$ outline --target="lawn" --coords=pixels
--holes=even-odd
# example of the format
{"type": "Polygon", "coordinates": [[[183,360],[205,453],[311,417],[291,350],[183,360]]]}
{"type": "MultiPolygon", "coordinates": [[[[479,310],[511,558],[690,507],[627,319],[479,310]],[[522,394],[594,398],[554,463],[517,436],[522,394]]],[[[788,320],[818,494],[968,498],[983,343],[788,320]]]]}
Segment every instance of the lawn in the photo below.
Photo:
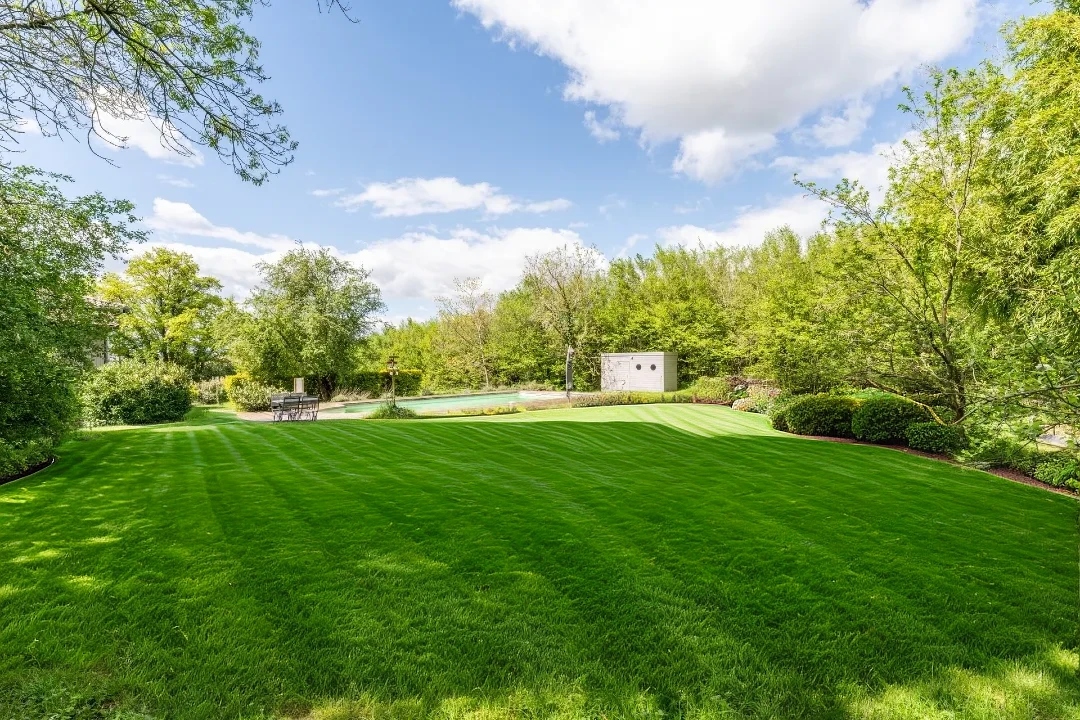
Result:
{"type": "Polygon", "coordinates": [[[65,446],[57,465],[0,489],[0,718],[351,718],[408,717],[1038,718],[1079,717],[1076,501],[981,473],[882,449],[811,441],[773,432],[763,418],[714,407],[680,405],[550,411],[477,419],[263,425],[205,413],[182,425],[92,433],[65,446]]]}

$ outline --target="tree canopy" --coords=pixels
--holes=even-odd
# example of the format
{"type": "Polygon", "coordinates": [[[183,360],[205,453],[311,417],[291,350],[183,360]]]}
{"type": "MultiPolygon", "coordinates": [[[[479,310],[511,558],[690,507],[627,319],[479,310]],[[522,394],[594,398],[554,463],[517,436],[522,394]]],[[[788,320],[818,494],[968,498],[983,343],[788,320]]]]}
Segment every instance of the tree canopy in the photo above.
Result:
{"type": "MultiPolygon", "coordinates": [[[[243,179],[258,184],[291,160],[297,144],[279,121],[281,105],[260,95],[257,87],[268,78],[259,61],[259,42],[243,28],[258,0],[183,0],[175,3],[146,0],[23,0],[0,3],[0,137],[15,145],[25,121],[35,122],[46,135],[84,130],[115,145],[124,142],[102,125],[103,114],[124,118],[156,118],[164,145],[183,156],[193,153],[189,143],[210,148],[243,179]]],[[[319,7],[346,9],[336,0],[320,0],[319,7]]]]}
{"type": "Polygon", "coordinates": [[[118,355],[175,364],[187,369],[195,379],[224,375],[226,365],[213,335],[214,319],[224,303],[218,294],[221,284],[216,278],[200,275],[198,266],[191,255],[159,247],[131,259],[123,275],[109,272],[98,285],[101,299],[118,309],[117,327],[110,340],[113,352],[118,355]]]}

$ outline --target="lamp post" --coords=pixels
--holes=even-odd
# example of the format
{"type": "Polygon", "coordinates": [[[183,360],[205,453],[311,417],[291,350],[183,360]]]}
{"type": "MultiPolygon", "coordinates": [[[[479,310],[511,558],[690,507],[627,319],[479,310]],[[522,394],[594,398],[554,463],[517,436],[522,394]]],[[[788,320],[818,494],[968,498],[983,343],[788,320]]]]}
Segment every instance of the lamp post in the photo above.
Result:
{"type": "Polygon", "coordinates": [[[387,372],[391,380],[391,394],[390,403],[391,407],[396,407],[396,377],[398,373],[396,358],[396,356],[392,355],[388,357],[387,366],[387,372]]]}
{"type": "Polygon", "coordinates": [[[573,383],[573,364],[575,355],[575,351],[573,347],[568,347],[566,356],[565,375],[565,383],[567,399],[570,400],[571,392],[574,388],[573,383]]]}

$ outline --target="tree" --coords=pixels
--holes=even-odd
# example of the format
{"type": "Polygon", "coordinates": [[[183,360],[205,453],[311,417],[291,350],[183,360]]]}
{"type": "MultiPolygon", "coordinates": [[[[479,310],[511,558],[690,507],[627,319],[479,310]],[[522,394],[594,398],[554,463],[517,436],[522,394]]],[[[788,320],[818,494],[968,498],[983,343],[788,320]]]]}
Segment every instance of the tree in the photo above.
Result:
{"type": "Polygon", "coordinates": [[[868,382],[909,394],[925,394],[934,402],[949,407],[959,420],[966,414],[971,386],[986,352],[986,331],[968,299],[974,272],[988,242],[990,207],[983,201],[988,185],[986,179],[988,86],[997,80],[991,67],[964,73],[953,71],[931,73],[927,91],[920,96],[909,90],[907,110],[914,117],[919,139],[905,142],[905,156],[890,170],[890,183],[884,202],[875,208],[867,192],[856,183],[846,180],[832,191],[808,182],[802,186],[841,212],[835,227],[850,249],[840,266],[844,280],[861,302],[867,330],[885,330],[871,346],[878,350],[865,358],[868,382]]]}
{"type": "MultiPolygon", "coordinates": [[[[33,119],[46,135],[85,129],[113,144],[124,142],[101,126],[102,113],[123,118],[151,116],[160,120],[161,142],[182,155],[193,153],[185,141],[211,148],[244,179],[259,185],[277,168],[290,162],[296,145],[285,128],[275,122],[282,109],[254,89],[267,78],[258,61],[259,42],[240,25],[252,15],[253,0],[184,0],[178,3],[147,0],[24,0],[0,3],[0,135],[11,144],[17,143],[22,121],[33,119]]],[[[327,0],[326,7],[339,5],[337,0],[327,0]]]]}
{"type": "Polygon", "coordinates": [[[262,284],[253,292],[244,309],[228,305],[218,323],[229,343],[231,357],[237,366],[248,371],[257,379],[281,385],[293,377],[311,377],[323,397],[330,398],[335,389],[362,361],[361,352],[366,339],[374,328],[375,314],[384,308],[378,287],[370,281],[368,271],[335,257],[325,248],[314,250],[297,246],[275,263],[261,263],[262,284]]]}
{"type": "Polygon", "coordinates": [[[818,235],[805,244],[788,227],[767,234],[763,244],[746,252],[746,261],[738,275],[737,329],[736,338],[739,352],[750,374],[776,380],[782,388],[796,392],[822,392],[854,379],[853,352],[866,341],[857,328],[858,311],[845,295],[843,283],[838,283],[833,271],[837,258],[837,241],[827,234],[818,235]]]}
{"type": "MultiPolygon", "coordinates": [[[[548,339],[548,349],[552,358],[557,359],[564,356],[568,347],[574,347],[580,360],[595,354],[598,338],[594,312],[599,300],[600,280],[602,276],[603,257],[597,251],[576,245],[563,247],[527,258],[521,288],[528,294],[536,322],[544,329],[548,339]]],[[[590,362],[582,366],[579,362],[578,369],[594,376],[598,374],[590,362]]]]}
{"type": "Polygon", "coordinates": [[[119,255],[129,243],[143,240],[144,234],[134,228],[133,206],[125,201],[111,201],[98,194],[70,199],[64,196],[55,184],[68,178],[42,174],[26,167],[8,171],[0,170],[0,398],[0,450],[39,441],[50,444],[75,422],[78,412],[75,384],[91,364],[91,357],[99,352],[108,321],[107,311],[90,299],[105,255],[119,255]]]}
{"type": "Polygon", "coordinates": [[[480,278],[455,279],[455,294],[437,300],[440,307],[439,320],[447,346],[447,355],[451,363],[462,366],[462,374],[468,379],[479,379],[485,388],[490,387],[492,371],[491,352],[491,341],[495,299],[491,293],[483,291],[480,278]]]}
{"type": "Polygon", "coordinates": [[[699,376],[720,374],[730,365],[729,338],[731,331],[730,309],[716,280],[728,280],[728,273],[713,271],[731,264],[732,256],[724,247],[712,250],[658,247],[653,256],[613,260],[607,275],[603,302],[599,312],[603,329],[602,349],[610,352],[669,351],[679,353],[680,380],[686,381],[699,376]]]}
{"type": "Polygon", "coordinates": [[[222,287],[216,278],[199,275],[199,268],[192,255],[156,248],[130,260],[123,276],[112,273],[105,275],[99,286],[100,297],[105,301],[121,308],[117,321],[117,329],[111,340],[113,352],[121,356],[172,363],[186,368],[197,380],[224,374],[224,359],[212,333],[215,316],[222,306],[222,299],[216,294],[222,287]]]}
{"type": "Polygon", "coordinates": [[[1080,4],[1058,0],[1055,11],[1007,26],[1005,33],[1012,72],[993,88],[994,105],[988,123],[992,131],[989,161],[990,187],[994,189],[994,238],[979,266],[977,293],[989,318],[997,321],[1001,339],[995,353],[1004,371],[1003,381],[982,399],[990,406],[1002,406],[1007,414],[1041,418],[1044,424],[1080,426],[1080,132],[1077,109],[1080,105],[1080,72],[1076,39],[1080,34],[1080,4]]]}

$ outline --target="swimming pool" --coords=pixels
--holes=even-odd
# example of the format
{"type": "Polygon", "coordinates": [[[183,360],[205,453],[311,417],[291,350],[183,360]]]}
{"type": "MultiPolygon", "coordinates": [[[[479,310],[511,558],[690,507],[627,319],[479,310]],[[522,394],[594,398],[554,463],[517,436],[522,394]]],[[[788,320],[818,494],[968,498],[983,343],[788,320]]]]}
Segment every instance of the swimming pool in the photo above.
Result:
{"type": "MultiPolygon", "coordinates": [[[[559,399],[565,397],[564,393],[539,391],[517,391],[509,392],[447,396],[398,398],[397,406],[408,408],[420,414],[433,414],[446,413],[464,410],[511,406],[559,399]]],[[[346,404],[341,408],[326,412],[342,412],[348,414],[368,414],[385,401],[372,400],[346,404]]]]}

